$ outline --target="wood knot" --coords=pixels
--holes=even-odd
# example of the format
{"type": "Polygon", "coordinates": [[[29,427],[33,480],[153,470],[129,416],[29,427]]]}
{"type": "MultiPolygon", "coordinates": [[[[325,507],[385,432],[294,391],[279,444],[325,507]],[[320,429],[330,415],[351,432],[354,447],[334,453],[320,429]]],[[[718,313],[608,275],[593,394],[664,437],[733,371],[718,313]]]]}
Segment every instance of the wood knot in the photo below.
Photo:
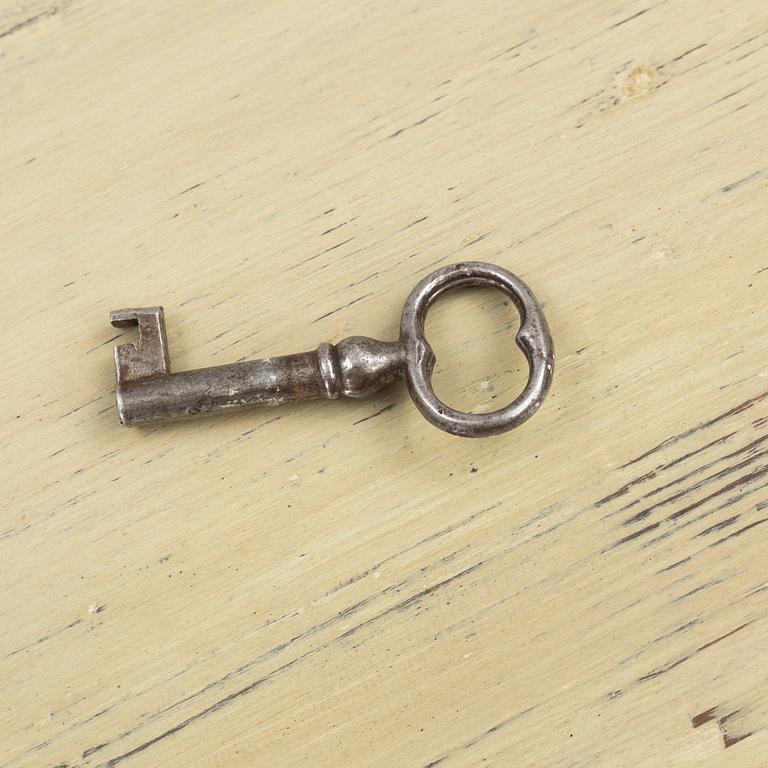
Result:
{"type": "Polygon", "coordinates": [[[662,83],[660,74],[656,68],[645,65],[638,65],[622,76],[619,84],[622,97],[627,100],[638,98],[647,94],[660,87],[662,83]]]}

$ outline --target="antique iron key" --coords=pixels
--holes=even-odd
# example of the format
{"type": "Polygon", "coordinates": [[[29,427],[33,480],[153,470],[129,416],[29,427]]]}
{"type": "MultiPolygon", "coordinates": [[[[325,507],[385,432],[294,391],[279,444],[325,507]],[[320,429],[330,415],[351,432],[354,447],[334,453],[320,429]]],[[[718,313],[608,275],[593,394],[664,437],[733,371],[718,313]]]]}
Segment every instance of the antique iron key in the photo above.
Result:
{"type": "Polygon", "coordinates": [[[498,434],[520,425],[536,411],[547,394],[553,377],[554,359],[553,345],[541,306],[526,285],[517,277],[501,267],[481,262],[465,262],[438,269],[419,282],[405,302],[399,341],[385,342],[362,336],[348,337],[337,344],[321,343],[314,351],[174,373],[170,371],[168,346],[162,306],[111,311],[110,320],[115,327],[138,326],[138,342],[116,345],[117,403],[121,423],[128,425],[206,413],[223,409],[260,405],[273,406],[304,399],[368,396],[394,380],[402,377],[417,408],[430,423],[447,432],[469,438],[498,434]],[[454,410],[438,399],[430,385],[435,357],[424,335],[424,323],[429,306],[447,289],[476,285],[496,288],[511,298],[522,318],[516,339],[529,364],[529,378],[523,391],[510,405],[489,413],[475,414],[454,410]]]}

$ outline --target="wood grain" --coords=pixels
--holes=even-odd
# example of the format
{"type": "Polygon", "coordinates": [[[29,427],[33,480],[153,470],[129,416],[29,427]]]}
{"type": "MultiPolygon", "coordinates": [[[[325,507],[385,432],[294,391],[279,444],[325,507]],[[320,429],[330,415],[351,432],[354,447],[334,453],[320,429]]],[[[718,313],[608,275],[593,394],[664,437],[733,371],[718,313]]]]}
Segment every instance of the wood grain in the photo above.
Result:
{"type": "MultiPolygon", "coordinates": [[[[1,468],[0,567],[0,767],[276,766],[643,768],[666,766],[766,768],[768,751],[768,462],[767,251],[768,12],[761,2],[589,0],[351,3],[21,0],[0,3],[1,468]],[[553,393],[536,417],[509,436],[477,441],[453,439],[425,424],[398,385],[368,401],[307,404],[145,429],[120,428],[114,405],[112,346],[124,337],[106,324],[112,307],[165,304],[174,369],[298,351],[354,333],[394,339],[403,301],[414,283],[437,265],[468,259],[495,261],[522,276],[544,302],[559,357],[553,393]]],[[[428,332],[438,354],[437,391],[457,406],[490,409],[512,397],[524,378],[523,359],[511,343],[517,319],[499,295],[471,291],[446,297],[430,316],[428,332]]]]}

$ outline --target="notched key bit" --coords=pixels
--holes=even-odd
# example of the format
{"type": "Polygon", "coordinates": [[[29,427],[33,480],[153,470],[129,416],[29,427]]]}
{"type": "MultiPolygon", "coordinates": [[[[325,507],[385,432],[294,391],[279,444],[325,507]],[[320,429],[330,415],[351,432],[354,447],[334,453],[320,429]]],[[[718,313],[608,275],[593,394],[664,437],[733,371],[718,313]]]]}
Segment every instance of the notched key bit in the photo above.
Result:
{"type": "Polygon", "coordinates": [[[113,326],[120,328],[134,326],[138,326],[138,342],[114,346],[114,352],[118,385],[131,381],[170,374],[170,366],[163,307],[151,307],[147,308],[114,310],[110,314],[110,321],[113,326]]]}
{"type": "Polygon", "coordinates": [[[478,262],[466,262],[439,269],[421,281],[408,297],[402,314],[400,340],[389,343],[362,336],[348,337],[337,344],[321,343],[314,351],[181,372],[171,374],[163,307],[113,310],[109,318],[114,327],[138,326],[138,342],[115,346],[118,412],[122,423],[128,425],[207,413],[222,409],[259,405],[274,406],[297,400],[346,397],[367,397],[398,378],[404,378],[415,405],[430,423],[450,433],[470,437],[498,434],[520,425],[537,410],[547,393],[553,376],[554,354],[551,337],[540,305],[525,284],[513,274],[497,266],[478,262]],[[529,377],[525,389],[509,406],[490,413],[476,414],[455,411],[437,398],[430,383],[435,357],[424,335],[424,323],[429,306],[447,289],[472,285],[494,286],[512,299],[522,318],[516,340],[529,362],[529,377]]]}

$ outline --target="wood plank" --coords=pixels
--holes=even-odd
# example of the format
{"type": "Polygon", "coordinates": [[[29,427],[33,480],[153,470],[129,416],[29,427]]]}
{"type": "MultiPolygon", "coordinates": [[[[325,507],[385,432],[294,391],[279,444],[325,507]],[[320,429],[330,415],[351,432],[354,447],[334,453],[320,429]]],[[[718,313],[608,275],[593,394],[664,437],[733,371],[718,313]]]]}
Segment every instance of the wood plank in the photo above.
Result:
{"type": "MultiPolygon", "coordinates": [[[[282,2],[209,4],[24,0],[0,5],[0,234],[2,489],[0,541],[0,766],[90,768],[158,766],[532,766],[764,768],[768,745],[768,575],[768,386],[765,123],[768,112],[768,16],[761,2],[647,3],[625,0],[405,3],[282,2]],[[130,338],[107,325],[107,312],[120,306],[165,305],[174,370],[298,351],[354,333],[395,339],[402,303],[415,282],[439,265],[472,258],[498,263],[520,275],[544,302],[557,350],[556,383],[542,410],[518,431],[485,441],[450,438],[423,421],[400,385],[360,402],[314,403],[141,429],[121,428],[115,414],[112,345],[130,338]]],[[[436,390],[457,407],[490,410],[512,398],[525,380],[525,360],[511,343],[518,318],[496,293],[474,290],[447,296],[431,312],[427,330],[438,356],[436,390]]]]}

